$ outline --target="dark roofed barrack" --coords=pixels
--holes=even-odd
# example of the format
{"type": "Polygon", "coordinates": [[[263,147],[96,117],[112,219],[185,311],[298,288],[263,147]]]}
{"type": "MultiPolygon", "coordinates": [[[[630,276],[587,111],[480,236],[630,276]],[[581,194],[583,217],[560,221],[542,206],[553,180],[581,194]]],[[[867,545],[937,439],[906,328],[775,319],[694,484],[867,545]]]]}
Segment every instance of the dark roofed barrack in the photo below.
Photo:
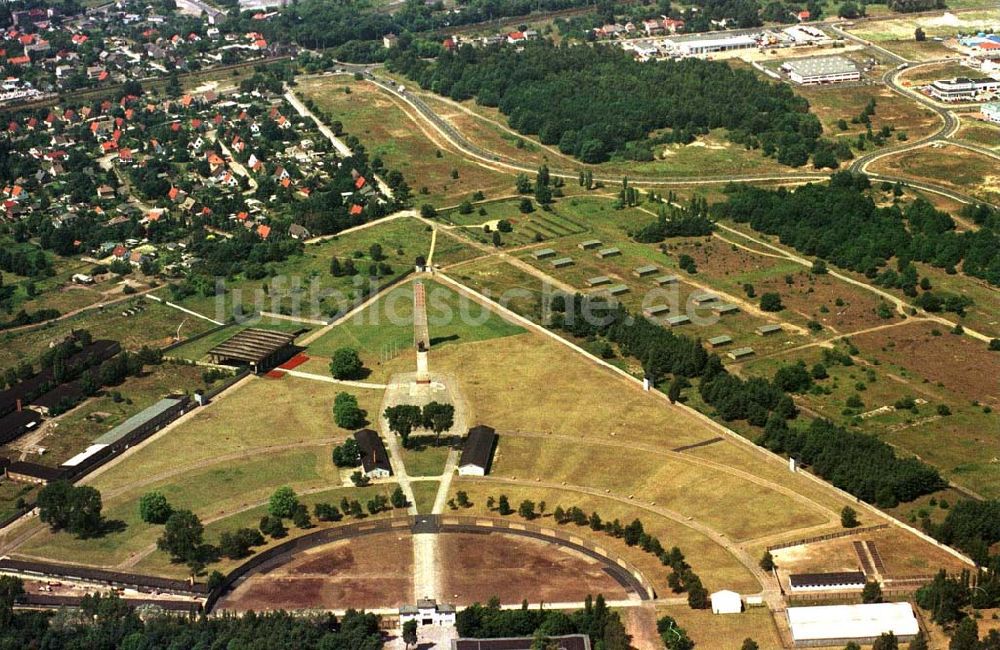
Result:
{"type": "Polygon", "coordinates": [[[815,589],[851,586],[863,586],[866,582],[865,573],[858,571],[848,572],[810,573],[790,575],[790,583],[793,589],[804,589],[811,588],[815,589]]]}
{"type": "Polygon", "coordinates": [[[362,429],[354,433],[354,437],[358,445],[364,473],[368,475],[379,470],[392,474],[392,470],[388,455],[384,445],[377,432],[370,429],[362,429]]]}
{"type": "Polygon", "coordinates": [[[209,351],[208,354],[215,363],[234,363],[251,365],[257,373],[264,369],[275,365],[291,355],[293,351],[291,345],[297,335],[277,331],[254,328],[246,328],[209,351]]]}
{"type": "MultiPolygon", "coordinates": [[[[451,640],[451,650],[530,650],[535,647],[536,637],[523,637],[519,638],[512,637],[508,638],[479,639],[463,638],[451,640]]],[[[588,636],[581,634],[547,637],[545,647],[561,650],[590,650],[591,646],[588,636]]]]}
{"type": "Polygon", "coordinates": [[[497,436],[494,429],[483,424],[470,429],[464,445],[459,463],[459,468],[470,466],[481,468],[484,473],[488,472],[497,436]]]}

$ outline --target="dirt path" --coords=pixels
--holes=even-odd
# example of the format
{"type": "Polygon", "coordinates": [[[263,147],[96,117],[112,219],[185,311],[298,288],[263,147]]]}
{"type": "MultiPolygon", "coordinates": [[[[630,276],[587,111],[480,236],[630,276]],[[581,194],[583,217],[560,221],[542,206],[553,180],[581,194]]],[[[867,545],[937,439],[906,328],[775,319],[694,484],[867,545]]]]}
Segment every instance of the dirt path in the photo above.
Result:
{"type": "Polygon", "coordinates": [[[393,220],[415,216],[416,212],[411,209],[399,211],[376,220],[369,221],[340,231],[336,233],[314,237],[304,241],[304,243],[309,244],[317,243],[367,229],[393,220]]]}
{"type": "Polygon", "coordinates": [[[349,380],[339,380],[332,377],[294,370],[283,370],[279,368],[277,371],[294,377],[344,386],[366,389],[385,390],[388,386],[385,384],[373,383],[349,380]]]}
{"type": "MultiPolygon", "coordinates": [[[[522,271],[563,292],[571,295],[579,293],[578,289],[567,283],[559,280],[547,274],[539,269],[501,249],[496,249],[464,237],[448,229],[444,229],[445,234],[454,238],[483,252],[483,256],[474,259],[480,259],[491,257],[502,260],[522,271]]],[[[429,225],[433,225],[432,221],[417,217],[429,225]]],[[[457,265],[451,265],[451,269],[457,265]]],[[[463,262],[470,262],[470,259],[463,262]]]]}
{"type": "Polygon", "coordinates": [[[301,347],[307,347],[328,333],[337,326],[345,322],[359,313],[363,311],[378,300],[386,293],[390,290],[398,286],[403,283],[396,282],[387,284],[374,293],[367,299],[339,317],[331,321],[325,326],[316,330],[305,337],[298,343],[301,347]]]}
{"type": "MultiPolygon", "coordinates": [[[[154,287],[150,287],[132,294],[124,294],[120,297],[107,300],[101,299],[92,304],[77,308],[72,310],[52,319],[38,323],[34,323],[10,328],[3,330],[4,334],[12,333],[39,328],[46,327],[58,322],[74,317],[84,312],[96,309],[102,309],[116,304],[147,295],[153,292],[164,288],[164,284],[154,287]]],[[[105,297],[109,294],[101,293],[100,296],[105,297]]]]}
{"type": "MultiPolygon", "coordinates": [[[[835,342],[855,336],[911,324],[926,319],[911,317],[906,320],[897,320],[889,323],[849,332],[841,333],[825,339],[804,344],[787,349],[783,349],[755,357],[755,362],[763,359],[785,355],[814,347],[832,348],[835,342]]],[[[752,360],[732,362],[727,368],[736,369],[752,360]]]]}

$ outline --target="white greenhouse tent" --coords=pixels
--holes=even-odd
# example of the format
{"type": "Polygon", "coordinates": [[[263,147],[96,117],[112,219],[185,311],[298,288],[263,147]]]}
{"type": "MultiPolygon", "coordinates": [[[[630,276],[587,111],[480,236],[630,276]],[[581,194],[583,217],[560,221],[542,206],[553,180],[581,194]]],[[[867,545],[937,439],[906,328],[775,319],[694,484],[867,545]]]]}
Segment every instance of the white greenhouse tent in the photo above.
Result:
{"type": "Polygon", "coordinates": [[[892,631],[900,642],[910,641],[919,631],[919,625],[909,602],[803,607],[788,607],[787,615],[795,647],[834,646],[843,646],[852,641],[865,645],[872,643],[883,633],[892,631]]]}
{"type": "Polygon", "coordinates": [[[732,591],[724,590],[711,593],[711,604],[713,614],[737,614],[742,612],[742,602],[740,594],[732,591]]]}

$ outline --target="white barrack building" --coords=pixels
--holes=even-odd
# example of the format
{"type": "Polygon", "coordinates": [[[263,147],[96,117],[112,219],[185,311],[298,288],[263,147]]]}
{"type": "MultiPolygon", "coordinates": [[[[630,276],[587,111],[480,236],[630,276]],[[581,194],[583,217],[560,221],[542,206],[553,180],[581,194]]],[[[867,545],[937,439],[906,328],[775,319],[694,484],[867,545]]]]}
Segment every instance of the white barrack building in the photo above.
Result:
{"type": "Polygon", "coordinates": [[[919,625],[909,602],[803,607],[788,607],[787,616],[795,647],[843,646],[852,641],[864,645],[872,644],[882,633],[892,632],[901,643],[910,641],[919,633],[919,625]]]}
{"type": "Polygon", "coordinates": [[[821,57],[786,61],[781,67],[793,82],[804,85],[812,84],[835,83],[860,80],[861,74],[857,66],[853,61],[841,56],[821,57]]]}

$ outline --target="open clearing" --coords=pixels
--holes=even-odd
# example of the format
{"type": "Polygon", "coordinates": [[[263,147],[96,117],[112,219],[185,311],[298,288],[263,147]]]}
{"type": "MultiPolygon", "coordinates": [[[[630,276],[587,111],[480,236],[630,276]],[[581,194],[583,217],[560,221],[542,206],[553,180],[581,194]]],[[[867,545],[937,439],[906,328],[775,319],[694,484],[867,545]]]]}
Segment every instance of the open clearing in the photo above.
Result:
{"type": "MultiPolygon", "coordinates": [[[[255,377],[207,407],[196,411],[190,419],[144,446],[130,457],[97,476],[91,483],[102,490],[113,491],[127,488],[135,483],[137,475],[147,478],[163,473],[173,473],[216,458],[241,454],[263,453],[274,447],[301,444],[335,444],[346,438],[350,432],[337,428],[333,420],[332,407],[336,394],[345,389],[331,384],[286,376],[280,379],[255,377]],[[264,404],[283,405],[277,408],[263,408],[264,404]]],[[[372,391],[347,389],[358,398],[360,407],[372,414],[377,413],[379,396],[372,391]]]]}
{"type": "Polygon", "coordinates": [[[852,342],[860,348],[865,356],[869,355],[883,363],[893,363],[902,366],[918,377],[925,378],[934,384],[945,387],[968,400],[977,400],[986,404],[1000,405],[1000,387],[995,382],[983,381],[984,377],[1000,377],[1000,361],[995,354],[988,353],[981,342],[946,332],[942,333],[939,324],[913,322],[904,327],[896,328],[889,333],[884,331],[852,336],[852,342]],[[932,330],[937,330],[940,335],[933,335],[932,330]]]}
{"type": "Polygon", "coordinates": [[[773,650],[783,647],[771,614],[765,607],[750,609],[738,615],[715,615],[709,610],[695,610],[682,606],[656,608],[656,617],[668,615],[675,619],[699,648],[740,648],[745,638],[753,638],[762,650],[773,650]]]}
{"type": "Polygon", "coordinates": [[[818,508],[810,508],[766,486],[753,483],[741,477],[726,474],[723,469],[716,469],[685,460],[683,455],[662,455],[645,450],[623,451],[618,444],[595,444],[584,438],[553,440],[504,436],[500,441],[492,475],[503,478],[514,477],[575,485],[580,484],[626,498],[633,494],[645,501],[651,501],[684,515],[690,515],[737,540],[741,540],[824,523],[830,518],[818,508]],[[590,468],[585,477],[580,476],[580,468],[590,468]]]}
{"type": "Polygon", "coordinates": [[[937,15],[916,16],[907,18],[895,17],[891,19],[863,23],[860,27],[851,31],[858,36],[876,42],[895,40],[911,39],[917,27],[921,27],[929,37],[944,37],[953,36],[959,32],[967,33],[981,31],[995,26],[1000,14],[1000,10],[992,9],[954,14],[947,12],[937,15]]]}
{"type": "MultiPolygon", "coordinates": [[[[402,356],[411,357],[413,345],[413,283],[407,283],[390,290],[371,305],[313,342],[308,349],[308,354],[330,358],[338,348],[349,347],[358,351],[366,367],[371,370],[368,380],[388,380],[395,368],[386,364],[402,356]]],[[[444,348],[457,344],[502,338],[523,333],[524,329],[509,322],[438,283],[424,281],[432,349],[444,348]]]]}
{"type": "Polygon", "coordinates": [[[440,485],[440,481],[417,481],[410,484],[414,495],[415,505],[419,514],[427,514],[431,513],[438,490],[440,485]]]}
{"type": "Polygon", "coordinates": [[[139,297],[98,310],[90,310],[40,327],[0,335],[0,367],[6,368],[15,366],[24,359],[35,360],[49,347],[50,343],[63,340],[75,329],[88,329],[95,339],[105,338],[119,341],[124,349],[138,349],[145,345],[162,347],[173,342],[179,326],[183,325],[181,332],[182,338],[207,330],[213,326],[210,322],[189,316],[164,305],[139,297]],[[137,305],[142,306],[144,310],[132,316],[123,316],[123,312],[137,305]]]}
{"type": "Polygon", "coordinates": [[[958,139],[967,141],[978,145],[987,147],[996,150],[1000,150],[1000,126],[985,122],[963,117],[962,122],[962,126],[957,135],[958,139]]]}
{"type": "MultiPolygon", "coordinates": [[[[858,348],[855,365],[825,364],[829,377],[815,382],[816,390],[795,396],[796,403],[809,414],[827,418],[849,428],[855,428],[878,436],[897,447],[904,455],[912,454],[939,468],[946,478],[986,496],[995,495],[1000,485],[1000,463],[986,449],[1000,448],[998,417],[996,413],[984,411],[984,404],[996,409],[1000,401],[995,382],[982,382],[982,376],[996,376],[1000,371],[997,360],[979,342],[941,330],[937,324],[912,320],[892,328],[851,336],[849,342],[858,348]],[[906,397],[922,400],[911,410],[895,410],[892,405],[906,397]],[[849,408],[849,399],[860,399],[861,407],[849,408]],[[937,409],[947,407],[946,416],[937,409]]],[[[738,364],[743,376],[770,376],[782,365],[803,362],[810,368],[824,360],[819,347],[814,347],[738,364]]]]}
{"type": "Polygon", "coordinates": [[[413,548],[409,534],[388,533],[363,537],[356,541],[341,541],[296,554],[289,562],[262,573],[254,573],[219,601],[217,609],[238,612],[250,610],[263,611],[303,609],[331,609],[395,607],[412,602],[413,548]]]}
{"type": "Polygon", "coordinates": [[[882,158],[873,163],[869,169],[874,172],[895,174],[935,183],[971,194],[981,199],[993,202],[1000,202],[1000,177],[997,160],[982,154],[951,145],[947,145],[940,147],[925,147],[882,158]]]}
{"type": "MultiPolygon", "coordinates": [[[[851,88],[848,93],[842,88],[827,86],[795,86],[795,92],[809,100],[811,111],[819,117],[826,135],[836,139],[848,137],[853,144],[858,135],[866,131],[866,126],[860,123],[852,124],[850,120],[859,116],[872,98],[876,101],[875,113],[871,118],[872,131],[877,132],[886,125],[896,129],[898,133],[906,133],[909,140],[917,140],[932,134],[940,125],[940,120],[934,112],[909,99],[904,98],[882,85],[851,88]],[[836,124],[842,119],[847,122],[847,130],[841,130],[836,124]]],[[[894,134],[888,144],[896,142],[894,134]]]]}
{"type": "Polygon", "coordinates": [[[589,594],[603,594],[609,601],[627,598],[625,590],[607,573],[598,561],[552,543],[497,533],[475,534],[458,534],[448,533],[438,536],[442,567],[442,594],[451,602],[461,606],[477,602],[484,603],[496,595],[502,603],[518,603],[525,599],[529,602],[580,602],[589,594]]]}
{"type": "Polygon", "coordinates": [[[408,109],[370,83],[343,76],[304,79],[299,82],[299,93],[312,99],[334,120],[343,121],[349,133],[360,139],[370,156],[380,156],[388,169],[398,169],[411,183],[417,202],[429,201],[441,205],[455,204],[478,190],[493,194],[511,187],[512,181],[508,175],[482,167],[429,140],[409,114],[408,109]],[[345,93],[343,88],[349,88],[351,93],[345,93]]]}
{"type": "MultiPolygon", "coordinates": [[[[758,303],[760,295],[766,292],[778,292],[787,309],[806,319],[813,319],[834,332],[849,331],[881,324],[876,312],[879,301],[874,294],[840,281],[828,275],[814,276],[805,267],[792,261],[748,251],[716,237],[712,239],[700,238],[681,238],[670,242],[672,253],[690,255],[695,261],[699,270],[698,277],[732,294],[758,303]],[[749,283],[753,288],[755,297],[750,299],[745,287],[749,283]]],[[[719,233],[721,237],[729,238],[729,233],[719,233]]]]}

